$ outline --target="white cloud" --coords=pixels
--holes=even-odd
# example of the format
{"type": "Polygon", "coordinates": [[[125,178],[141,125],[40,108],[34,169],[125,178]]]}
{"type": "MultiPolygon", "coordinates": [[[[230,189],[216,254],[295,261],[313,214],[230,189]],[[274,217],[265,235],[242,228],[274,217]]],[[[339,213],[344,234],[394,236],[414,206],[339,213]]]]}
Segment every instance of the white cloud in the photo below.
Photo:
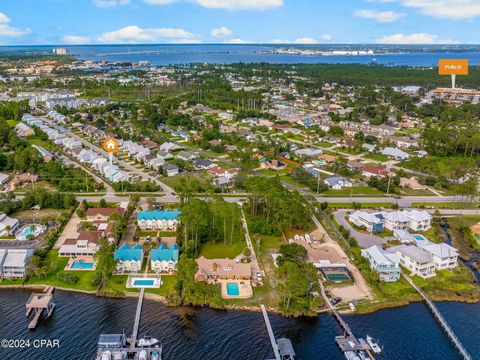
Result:
{"type": "Polygon", "coordinates": [[[394,22],[406,15],[402,13],[398,13],[394,11],[383,11],[363,9],[361,10],[356,10],[354,14],[357,17],[375,21],[381,23],[389,23],[394,22]]]}
{"type": "Polygon", "coordinates": [[[465,19],[471,19],[480,16],[480,0],[400,0],[401,4],[407,7],[418,9],[423,14],[437,18],[458,20],[465,19]]]}
{"type": "Polygon", "coordinates": [[[4,13],[0,13],[0,37],[17,37],[31,33],[30,29],[25,29],[15,28],[10,26],[11,19],[6,15],[4,13]]]}
{"type": "Polygon", "coordinates": [[[255,42],[251,41],[250,41],[239,38],[235,38],[233,39],[225,40],[224,43],[231,44],[251,44],[255,42]]]}
{"type": "Polygon", "coordinates": [[[418,33],[416,34],[405,35],[403,34],[396,34],[382,37],[377,39],[377,43],[386,44],[453,44],[458,42],[450,39],[441,39],[436,35],[429,34],[423,33],[418,33]]]}
{"type": "Polygon", "coordinates": [[[92,3],[96,6],[102,8],[112,8],[123,5],[128,5],[130,2],[130,0],[92,0],[92,3]]]}
{"type": "Polygon", "coordinates": [[[104,43],[141,43],[164,42],[176,43],[181,42],[183,43],[188,42],[199,42],[199,36],[180,28],[141,28],[135,25],[130,25],[114,31],[102,33],[99,37],[97,42],[104,43]]]}
{"type": "Polygon", "coordinates": [[[216,38],[220,38],[229,36],[233,34],[233,32],[228,28],[224,26],[220,26],[222,27],[212,29],[211,32],[211,36],[216,38]]]}
{"type": "Polygon", "coordinates": [[[79,45],[83,44],[87,44],[91,41],[89,37],[85,36],[71,35],[67,35],[62,38],[62,42],[66,44],[79,45]]]}
{"type": "Polygon", "coordinates": [[[299,38],[294,40],[280,39],[275,39],[270,41],[270,43],[279,44],[315,44],[327,41],[330,41],[333,37],[329,34],[323,34],[325,35],[321,35],[319,39],[308,37],[299,38]]]}
{"type": "MultiPolygon", "coordinates": [[[[204,7],[209,8],[217,9],[240,10],[250,9],[257,10],[261,10],[283,6],[284,0],[143,0],[145,3],[155,5],[161,5],[170,4],[176,2],[192,2],[204,7]]],[[[101,0],[104,1],[110,1],[108,0],[101,0]]]]}

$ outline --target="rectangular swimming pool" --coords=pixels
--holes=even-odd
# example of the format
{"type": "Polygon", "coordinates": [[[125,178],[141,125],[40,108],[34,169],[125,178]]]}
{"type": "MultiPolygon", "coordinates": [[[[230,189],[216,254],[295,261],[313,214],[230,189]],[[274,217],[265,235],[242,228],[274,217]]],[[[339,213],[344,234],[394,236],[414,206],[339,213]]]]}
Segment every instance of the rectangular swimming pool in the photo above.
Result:
{"type": "Polygon", "coordinates": [[[148,287],[154,286],[155,280],[153,279],[136,279],[133,281],[133,285],[138,286],[150,286],[148,287]]]}
{"type": "Polygon", "coordinates": [[[227,282],[226,284],[226,288],[228,296],[239,296],[239,288],[237,283],[235,282],[227,282]]]}
{"type": "Polygon", "coordinates": [[[70,268],[73,269],[93,269],[94,265],[94,263],[76,260],[71,264],[70,268]]]}
{"type": "Polygon", "coordinates": [[[341,273],[334,273],[330,274],[327,274],[326,276],[328,280],[333,281],[345,281],[350,279],[350,278],[347,274],[341,273]]]}

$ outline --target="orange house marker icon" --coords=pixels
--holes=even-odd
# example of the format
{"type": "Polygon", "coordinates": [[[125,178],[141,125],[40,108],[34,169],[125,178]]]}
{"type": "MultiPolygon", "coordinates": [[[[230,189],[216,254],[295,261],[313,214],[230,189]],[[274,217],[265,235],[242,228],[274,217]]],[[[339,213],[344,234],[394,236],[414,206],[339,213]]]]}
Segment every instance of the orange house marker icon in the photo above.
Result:
{"type": "Polygon", "coordinates": [[[107,137],[103,142],[103,146],[104,150],[110,153],[113,153],[118,151],[119,144],[118,140],[112,137],[107,137]]]}

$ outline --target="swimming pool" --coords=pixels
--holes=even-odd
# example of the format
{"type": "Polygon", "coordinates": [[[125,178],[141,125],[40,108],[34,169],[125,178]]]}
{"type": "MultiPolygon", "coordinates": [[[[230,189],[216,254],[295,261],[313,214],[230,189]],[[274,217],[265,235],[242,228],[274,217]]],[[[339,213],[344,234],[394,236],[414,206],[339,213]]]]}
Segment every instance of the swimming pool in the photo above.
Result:
{"type": "Polygon", "coordinates": [[[239,296],[239,288],[237,283],[235,282],[227,282],[226,285],[227,295],[230,296],[239,296]]]}
{"type": "Polygon", "coordinates": [[[15,235],[17,240],[26,240],[30,238],[35,238],[45,231],[45,227],[41,225],[35,224],[27,224],[20,228],[15,235]]]}
{"type": "Polygon", "coordinates": [[[341,273],[334,273],[330,274],[327,274],[326,276],[328,280],[333,281],[345,281],[350,279],[350,278],[347,274],[341,273]]]}
{"type": "Polygon", "coordinates": [[[419,240],[418,241],[422,240],[426,240],[426,238],[422,235],[414,235],[415,240],[419,240]]]}
{"type": "Polygon", "coordinates": [[[133,285],[138,286],[154,286],[155,282],[155,280],[153,279],[136,279],[133,281],[133,285]]]}
{"type": "Polygon", "coordinates": [[[71,265],[70,268],[73,269],[93,269],[94,265],[94,263],[88,262],[86,262],[82,260],[74,260],[71,265]]]}

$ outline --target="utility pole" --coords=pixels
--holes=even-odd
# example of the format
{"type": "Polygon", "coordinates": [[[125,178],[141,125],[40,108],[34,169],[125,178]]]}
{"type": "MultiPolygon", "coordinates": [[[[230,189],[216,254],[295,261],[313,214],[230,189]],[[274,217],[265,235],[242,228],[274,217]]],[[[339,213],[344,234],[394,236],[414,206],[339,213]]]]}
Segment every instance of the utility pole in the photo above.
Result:
{"type": "Polygon", "coordinates": [[[387,196],[389,194],[391,179],[391,175],[390,173],[387,187],[387,196]]]}

